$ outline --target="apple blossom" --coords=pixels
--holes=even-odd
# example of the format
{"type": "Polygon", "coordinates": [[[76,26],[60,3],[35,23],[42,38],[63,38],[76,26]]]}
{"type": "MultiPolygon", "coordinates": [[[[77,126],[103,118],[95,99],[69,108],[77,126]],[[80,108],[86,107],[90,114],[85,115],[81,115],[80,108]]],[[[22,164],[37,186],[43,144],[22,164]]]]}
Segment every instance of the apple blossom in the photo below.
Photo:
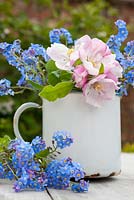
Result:
{"type": "Polygon", "coordinates": [[[115,93],[115,90],[118,89],[118,88],[115,82],[111,79],[106,78],[106,75],[104,74],[102,75],[100,75],[97,77],[88,82],[83,88],[83,93],[86,99],[86,102],[90,104],[91,105],[98,107],[101,107],[102,103],[103,105],[106,100],[110,100],[114,97],[115,93]]]}
{"type": "Polygon", "coordinates": [[[51,45],[52,46],[47,48],[47,53],[50,58],[55,61],[55,63],[57,67],[58,68],[62,70],[64,70],[71,71],[72,69],[72,63],[70,59],[70,55],[72,50],[66,47],[64,44],[55,43],[51,45]]]}
{"type": "MultiPolygon", "coordinates": [[[[73,54],[75,54],[79,55],[80,60],[82,61],[83,65],[87,70],[90,75],[95,75],[95,76],[99,74],[99,70],[101,66],[101,64],[104,64],[104,68],[105,68],[105,59],[107,59],[107,56],[112,55],[111,51],[110,51],[108,46],[105,43],[98,39],[96,38],[92,39],[88,36],[86,35],[76,41],[75,46],[73,54]],[[104,60],[104,63],[103,62],[104,60]]],[[[114,59],[115,61],[115,58],[114,59]]],[[[108,61],[107,62],[108,64],[108,61]]]]}

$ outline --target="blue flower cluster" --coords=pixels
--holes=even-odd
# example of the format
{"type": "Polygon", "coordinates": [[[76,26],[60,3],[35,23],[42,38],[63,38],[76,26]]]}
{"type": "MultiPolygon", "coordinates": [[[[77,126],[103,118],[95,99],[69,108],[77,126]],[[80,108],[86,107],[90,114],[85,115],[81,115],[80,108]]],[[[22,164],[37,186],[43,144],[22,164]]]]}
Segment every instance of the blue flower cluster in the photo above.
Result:
{"type": "Polygon", "coordinates": [[[23,51],[21,47],[21,44],[19,40],[15,40],[12,44],[6,43],[7,42],[0,43],[0,53],[5,57],[9,64],[17,68],[20,73],[21,73],[21,77],[17,84],[19,86],[25,86],[27,82],[26,81],[27,79],[38,83],[42,85],[43,85],[43,80],[41,71],[39,68],[39,63],[40,57],[45,61],[47,62],[49,58],[48,57],[45,49],[42,45],[36,44],[31,44],[31,45],[28,49],[23,51]]]}
{"type": "Polygon", "coordinates": [[[82,168],[79,163],[73,162],[70,158],[66,158],[66,159],[59,160],[55,160],[48,164],[47,169],[46,167],[46,172],[48,180],[48,187],[51,187],[57,189],[64,189],[68,188],[70,184],[70,180],[71,178],[75,178],[75,181],[77,181],[83,178],[84,178],[85,174],[82,168]]]}
{"type": "Polygon", "coordinates": [[[134,56],[134,41],[131,41],[127,43],[127,45],[124,50],[125,50],[125,53],[130,56],[134,56]]]}
{"type": "Polygon", "coordinates": [[[64,147],[70,146],[73,142],[73,140],[70,133],[66,131],[56,131],[55,133],[54,131],[53,138],[55,142],[56,140],[56,146],[61,149],[66,148],[64,147]]]}
{"type": "Polygon", "coordinates": [[[7,178],[11,180],[15,178],[17,180],[14,184],[14,188],[16,192],[22,191],[23,190],[27,188],[31,188],[40,191],[44,190],[47,182],[46,173],[42,172],[40,163],[35,159],[36,152],[39,152],[46,149],[46,147],[45,143],[41,138],[37,136],[31,143],[22,141],[23,140],[18,139],[11,141],[11,142],[8,147],[8,150],[11,150],[12,153],[11,158],[12,158],[10,162],[8,161],[4,167],[2,166],[4,165],[0,164],[0,178],[7,178]]]}
{"type": "Polygon", "coordinates": [[[21,45],[19,40],[16,40],[11,44],[4,42],[5,43],[0,43],[0,53],[5,57],[9,64],[16,67],[17,68],[21,67],[21,65],[19,61],[19,59],[17,55],[18,54],[20,54],[21,50],[21,45]]]}
{"type": "Polygon", "coordinates": [[[76,184],[73,184],[71,188],[73,190],[71,191],[78,192],[87,192],[89,187],[89,182],[88,181],[80,180],[80,183],[76,184]]]}
{"type": "Polygon", "coordinates": [[[124,49],[124,57],[121,61],[120,60],[121,64],[125,70],[130,70],[128,69],[134,68],[134,41],[130,41],[130,43],[129,41],[124,49]]]}
{"type": "Polygon", "coordinates": [[[14,179],[14,175],[11,169],[12,165],[11,167],[11,164],[10,164],[6,162],[5,162],[3,166],[1,162],[0,165],[0,178],[2,179],[6,179],[13,180],[14,179]]]}
{"type": "Polygon", "coordinates": [[[15,182],[13,187],[15,191],[15,192],[19,192],[28,188],[30,188],[37,191],[44,191],[46,186],[47,186],[47,182],[46,173],[44,172],[37,173],[32,171],[28,171],[27,169],[27,171],[23,168],[22,167],[21,177],[15,182]]]}
{"type": "Polygon", "coordinates": [[[31,145],[32,143],[32,147],[35,153],[38,153],[43,150],[46,149],[46,144],[44,140],[42,140],[42,138],[38,136],[34,139],[33,138],[31,145]]]}
{"type": "Polygon", "coordinates": [[[0,165],[0,178],[3,179],[4,177],[4,168],[1,162],[0,165]]]}
{"type": "Polygon", "coordinates": [[[46,53],[46,52],[45,48],[41,45],[37,44],[31,44],[31,46],[26,50],[22,51],[21,55],[21,59],[23,64],[20,71],[22,76],[20,80],[18,81],[18,85],[21,86],[26,84],[26,81],[27,79],[37,83],[41,85],[43,85],[43,80],[41,72],[40,74],[39,65],[39,57],[42,57],[44,61],[46,61],[47,62],[49,58],[48,57],[46,53]]]}
{"type": "Polygon", "coordinates": [[[5,79],[1,79],[0,82],[0,96],[6,95],[10,94],[8,95],[14,95],[14,92],[11,88],[11,82],[9,80],[5,79]]]}
{"type": "Polygon", "coordinates": [[[128,95],[128,91],[127,90],[129,85],[132,85],[130,86],[134,87],[134,69],[131,70],[127,72],[127,69],[126,72],[124,74],[123,79],[124,79],[122,83],[121,82],[120,87],[118,91],[117,92],[118,97],[119,96],[123,96],[123,95],[127,96],[128,95]]]}
{"type": "Polygon", "coordinates": [[[67,29],[61,28],[59,29],[54,29],[51,31],[49,33],[50,42],[53,43],[61,43],[61,38],[62,36],[65,37],[65,38],[67,42],[67,44],[72,44],[73,42],[73,41],[72,37],[70,33],[67,29]]]}
{"type": "Polygon", "coordinates": [[[57,152],[57,148],[64,148],[68,146],[72,143],[72,138],[67,132],[63,131],[58,131],[54,133],[53,139],[57,142],[57,147],[53,146],[53,148],[47,147],[45,141],[43,141],[41,137],[37,136],[37,137],[33,139],[31,143],[22,141],[21,139],[12,140],[8,146],[7,152],[3,152],[3,156],[8,156],[7,158],[2,156],[2,158],[0,154],[0,160],[4,160],[0,164],[0,178],[6,178],[11,180],[16,179],[13,187],[16,192],[20,192],[21,191],[29,188],[38,191],[44,191],[46,187],[54,188],[59,189],[65,189],[70,187],[71,183],[70,179],[73,178],[77,181],[81,182],[76,184],[76,183],[72,185],[72,191],[77,192],[84,192],[88,191],[89,183],[86,183],[83,179],[85,175],[84,171],[79,163],[73,162],[71,158],[66,158],[59,160],[54,160],[56,159],[50,160],[49,158],[52,154],[57,152]]]}
{"type": "Polygon", "coordinates": [[[112,51],[116,54],[116,59],[119,60],[120,60],[121,57],[122,59],[122,52],[121,54],[120,49],[122,42],[126,39],[128,35],[128,31],[126,27],[126,23],[122,20],[117,20],[115,23],[116,27],[117,25],[118,31],[117,35],[111,35],[110,39],[108,40],[107,44],[112,51]]]}
{"type": "Polygon", "coordinates": [[[134,86],[134,41],[132,41],[128,42],[125,48],[124,47],[124,51],[121,51],[121,47],[122,43],[126,39],[128,35],[128,31],[126,27],[126,23],[122,20],[117,20],[117,22],[115,23],[118,29],[118,31],[117,35],[112,35],[108,41],[107,44],[112,51],[116,54],[116,58],[119,62],[123,69],[123,76],[119,81],[119,90],[117,91],[117,95],[121,96],[129,94],[127,92],[127,90],[129,85],[130,85],[134,86]]]}

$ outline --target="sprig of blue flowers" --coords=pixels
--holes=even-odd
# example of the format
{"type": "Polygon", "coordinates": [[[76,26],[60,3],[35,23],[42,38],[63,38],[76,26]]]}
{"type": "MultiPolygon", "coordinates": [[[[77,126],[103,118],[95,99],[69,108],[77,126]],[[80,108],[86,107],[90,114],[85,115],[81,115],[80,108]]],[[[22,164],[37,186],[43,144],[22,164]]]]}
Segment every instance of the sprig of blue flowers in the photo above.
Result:
{"type": "MultiPolygon", "coordinates": [[[[0,43],[0,54],[2,54],[6,59],[9,64],[10,65],[14,67],[20,72],[21,76],[17,83],[17,86],[13,87],[11,87],[11,82],[8,80],[4,79],[0,80],[0,96],[7,95],[11,95],[19,93],[23,92],[24,89],[31,89],[32,86],[30,81],[34,82],[40,86],[42,86],[46,85],[47,79],[47,71],[44,65],[48,62],[49,58],[46,52],[46,50],[42,45],[38,44],[31,44],[31,45],[27,50],[23,50],[21,46],[21,42],[20,40],[16,40],[11,44],[4,42],[0,43]],[[17,88],[17,93],[16,91],[17,88]],[[19,88],[19,92],[18,91],[19,88]]],[[[72,44],[73,40],[71,34],[66,29],[62,28],[60,29],[53,29],[49,34],[51,44],[52,43],[61,43],[61,39],[64,38],[67,44],[72,44]]]]}
{"type": "Polygon", "coordinates": [[[4,179],[6,178],[10,180],[16,179],[13,187],[16,192],[19,192],[30,188],[37,191],[44,191],[48,187],[58,189],[66,189],[71,187],[72,191],[77,192],[88,192],[89,183],[84,180],[85,173],[79,163],[73,162],[71,158],[65,158],[60,160],[52,159],[57,155],[55,154],[60,153],[56,150],[59,148],[61,149],[69,146],[74,142],[69,132],[63,131],[56,131],[53,136],[52,147],[47,147],[45,142],[42,138],[38,136],[33,139],[31,143],[23,141],[19,139],[16,139],[10,142],[7,148],[0,152],[0,178],[4,179]],[[71,180],[73,177],[77,181],[81,182],[72,183],[71,180]]]}
{"type": "Polygon", "coordinates": [[[7,95],[12,95],[13,97],[14,93],[14,92],[11,88],[11,82],[9,80],[5,79],[1,79],[0,82],[0,96],[7,95]]]}
{"type": "Polygon", "coordinates": [[[50,41],[52,44],[55,43],[61,43],[61,38],[64,37],[66,41],[67,44],[73,44],[73,41],[72,36],[68,30],[64,28],[59,28],[61,29],[52,29],[54,30],[50,31],[49,35],[50,39],[50,41]]]}
{"type": "Polygon", "coordinates": [[[62,149],[66,147],[71,145],[73,142],[73,140],[70,133],[66,131],[61,131],[63,132],[59,131],[56,131],[55,133],[54,131],[53,138],[55,142],[56,140],[56,144],[58,148],[62,149]]]}
{"type": "Polygon", "coordinates": [[[123,42],[124,42],[128,35],[128,31],[126,25],[126,23],[122,20],[117,20],[117,22],[115,22],[115,26],[116,25],[118,29],[118,33],[116,35],[112,35],[108,41],[107,44],[112,51],[116,54],[116,58],[119,62],[123,69],[123,77],[119,80],[120,82],[120,88],[118,92],[117,90],[117,95],[121,96],[129,94],[127,92],[127,90],[129,85],[134,86],[134,41],[132,41],[128,42],[126,46],[122,52],[121,47],[121,46],[123,42]]]}
{"type": "Polygon", "coordinates": [[[27,80],[30,80],[36,82],[40,84],[43,84],[44,79],[43,66],[39,63],[41,63],[41,60],[46,61],[48,60],[48,56],[47,56],[45,48],[41,45],[37,44],[31,44],[31,45],[28,49],[23,51],[22,47],[21,49],[21,44],[20,40],[16,40],[11,44],[4,42],[5,43],[0,43],[0,52],[6,59],[10,65],[15,67],[21,74],[21,77],[17,84],[19,86],[27,86],[27,80]]]}

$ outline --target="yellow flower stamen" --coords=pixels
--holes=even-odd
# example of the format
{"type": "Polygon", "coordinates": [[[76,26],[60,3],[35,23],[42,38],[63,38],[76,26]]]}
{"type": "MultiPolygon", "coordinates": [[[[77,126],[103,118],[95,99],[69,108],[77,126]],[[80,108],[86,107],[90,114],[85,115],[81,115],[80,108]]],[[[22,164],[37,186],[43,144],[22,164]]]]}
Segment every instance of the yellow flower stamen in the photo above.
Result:
{"type": "Polygon", "coordinates": [[[73,54],[74,50],[73,48],[72,48],[68,50],[67,54],[70,56],[72,52],[73,54]]]}
{"type": "Polygon", "coordinates": [[[94,83],[93,88],[97,91],[103,90],[102,89],[102,85],[98,83],[94,83]]]}

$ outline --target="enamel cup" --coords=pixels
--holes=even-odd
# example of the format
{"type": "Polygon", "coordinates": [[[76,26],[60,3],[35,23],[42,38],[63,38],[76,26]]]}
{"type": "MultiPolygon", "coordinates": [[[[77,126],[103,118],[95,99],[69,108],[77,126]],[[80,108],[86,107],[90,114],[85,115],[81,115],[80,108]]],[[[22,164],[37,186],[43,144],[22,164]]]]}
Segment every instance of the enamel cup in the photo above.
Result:
{"type": "Polygon", "coordinates": [[[19,107],[15,114],[14,119],[14,130],[16,137],[23,139],[22,138],[19,132],[18,125],[19,118],[22,112],[26,109],[31,107],[42,108],[43,116],[43,137],[48,145],[51,145],[52,136],[55,131],[60,130],[64,130],[69,131],[74,139],[74,143],[69,147],[62,150],[62,153],[59,158],[62,157],[71,157],[75,161],[79,162],[83,167],[86,173],[86,177],[105,177],[112,176],[116,175],[120,173],[121,166],[120,157],[121,150],[120,117],[120,98],[116,97],[112,100],[105,103],[105,105],[100,108],[98,108],[91,106],[85,102],[85,99],[82,93],[77,92],[75,93],[71,93],[65,97],[54,102],[50,102],[44,99],[42,101],[42,106],[32,102],[26,103],[19,107]]]}

